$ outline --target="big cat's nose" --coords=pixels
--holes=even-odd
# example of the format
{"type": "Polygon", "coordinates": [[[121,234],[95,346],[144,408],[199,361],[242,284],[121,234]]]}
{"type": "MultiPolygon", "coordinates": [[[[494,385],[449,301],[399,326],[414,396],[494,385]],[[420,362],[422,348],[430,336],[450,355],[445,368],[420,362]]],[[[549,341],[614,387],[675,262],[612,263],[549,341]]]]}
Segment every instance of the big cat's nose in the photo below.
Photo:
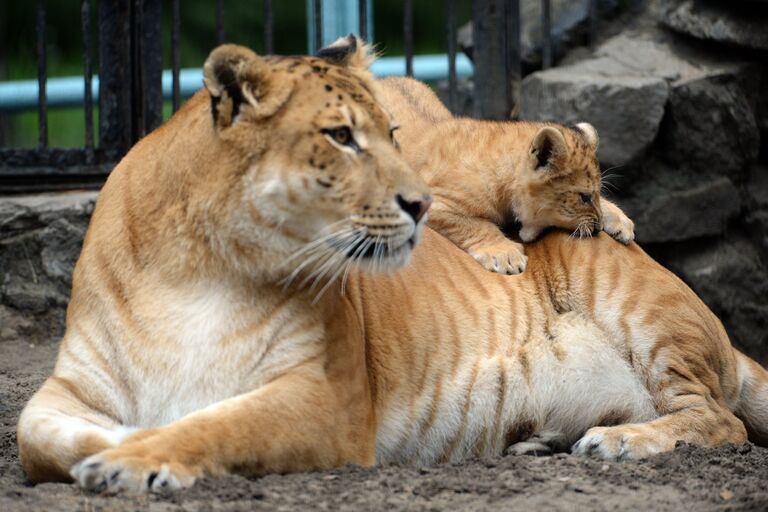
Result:
{"type": "Polygon", "coordinates": [[[411,216],[416,223],[423,217],[429,208],[432,202],[432,197],[428,194],[424,194],[414,199],[407,199],[400,194],[397,194],[395,200],[402,209],[404,211],[411,216]]]}

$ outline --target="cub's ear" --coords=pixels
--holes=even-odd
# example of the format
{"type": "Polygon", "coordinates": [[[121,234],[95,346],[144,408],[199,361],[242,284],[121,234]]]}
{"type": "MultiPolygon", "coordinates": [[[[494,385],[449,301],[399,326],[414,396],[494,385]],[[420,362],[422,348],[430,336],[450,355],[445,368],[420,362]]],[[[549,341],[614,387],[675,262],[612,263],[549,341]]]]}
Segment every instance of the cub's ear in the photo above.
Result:
{"type": "Polygon", "coordinates": [[[371,50],[371,46],[361,39],[352,34],[345,37],[341,37],[331,44],[319,50],[316,55],[333,64],[342,66],[366,69],[374,62],[375,56],[371,50]]]}
{"type": "Polygon", "coordinates": [[[204,64],[204,84],[211,96],[211,105],[214,122],[218,127],[223,128],[231,125],[238,120],[239,115],[247,113],[258,118],[273,115],[287,99],[292,89],[291,84],[285,84],[279,88],[273,86],[269,65],[265,60],[249,49],[241,46],[228,44],[217,47],[213,50],[204,64]]]}
{"type": "Polygon", "coordinates": [[[580,122],[582,123],[577,123],[574,127],[582,134],[587,142],[595,149],[598,147],[599,139],[596,129],[591,124],[584,122],[580,122]]]}
{"type": "Polygon", "coordinates": [[[534,137],[531,147],[530,152],[534,160],[534,165],[535,169],[546,169],[555,155],[567,153],[568,149],[564,136],[559,129],[551,126],[547,126],[540,129],[534,137]]]}

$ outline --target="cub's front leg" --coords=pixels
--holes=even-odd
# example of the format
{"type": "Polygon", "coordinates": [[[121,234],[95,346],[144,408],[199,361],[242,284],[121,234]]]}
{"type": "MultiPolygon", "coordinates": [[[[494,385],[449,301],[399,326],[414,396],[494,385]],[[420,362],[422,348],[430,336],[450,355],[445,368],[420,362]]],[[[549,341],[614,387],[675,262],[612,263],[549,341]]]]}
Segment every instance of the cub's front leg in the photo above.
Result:
{"type": "Polygon", "coordinates": [[[348,463],[372,465],[375,455],[375,433],[364,428],[371,424],[369,402],[339,399],[355,391],[332,385],[324,375],[321,363],[296,368],[255,391],[228,399],[189,415],[167,426],[140,432],[129,438],[122,444],[89,457],[74,466],[70,474],[80,486],[91,491],[154,491],[187,487],[201,476],[219,476],[233,472],[256,475],[302,471],[329,468],[348,463]]]}
{"type": "Polygon", "coordinates": [[[627,245],[634,240],[634,224],[620,208],[614,203],[602,198],[600,202],[602,215],[603,230],[617,240],[627,245]]]}
{"type": "Polygon", "coordinates": [[[510,275],[522,273],[527,265],[527,257],[524,252],[524,246],[506,238],[497,225],[485,219],[467,217],[436,209],[430,213],[429,222],[432,227],[460,248],[469,254],[485,268],[490,271],[510,275]]]}

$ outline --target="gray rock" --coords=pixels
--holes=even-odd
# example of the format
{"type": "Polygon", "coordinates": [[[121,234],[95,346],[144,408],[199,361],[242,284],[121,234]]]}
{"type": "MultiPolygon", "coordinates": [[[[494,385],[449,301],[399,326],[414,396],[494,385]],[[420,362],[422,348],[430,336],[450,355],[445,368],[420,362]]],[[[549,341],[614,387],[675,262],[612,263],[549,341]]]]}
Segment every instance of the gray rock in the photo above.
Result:
{"type": "Polygon", "coordinates": [[[748,165],[757,160],[759,149],[760,134],[752,106],[737,76],[733,74],[724,74],[677,82],[670,92],[667,113],[662,129],[661,143],[662,153],[669,162],[705,172],[732,175],[737,179],[748,165]]]}
{"type": "Polygon", "coordinates": [[[768,6],[757,3],[737,2],[717,2],[697,0],[666,0],[660,5],[659,16],[660,21],[672,29],[697,38],[758,49],[768,50],[768,6]]]}
{"type": "Polygon", "coordinates": [[[761,253],[764,263],[768,266],[768,166],[756,165],[751,168],[744,186],[744,202],[746,209],[746,213],[744,221],[747,231],[757,246],[761,249],[761,253]]]}
{"type": "Polygon", "coordinates": [[[757,102],[756,109],[756,119],[760,133],[760,152],[759,157],[761,162],[768,163],[768,65],[764,65],[758,83],[758,87],[756,97],[757,102]]]}
{"type": "Polygon", "coordinates": [[[668,95],[668,86],[665,80],[655,77],[603,74],[593,72],[598,62],[590,61],[591,70],[584,69],[580,64],[533,73],[522,81],[520,119],[554,121],[566,124],[587,121],[594,125],[600,135],[599,159],[608,166],[622,165],[643,155],[656,137],[668,95]]]}
{"type": "Polygon", "coordinates": [[[63,323],[71,286],[71,274],[77,259],[97,193],[93,192],[78,192],[72,193],[9,197],[0,197],[0,281],[0,340],[23,336],[33,339],[47,339],[58,336],[63,332],[63,323]]]}
{"type": "Polygon", "coordinates": [[[729,221],[740,213],[740,197],[736,188],[726,177],[721,177],[689,188],[673,190],[658,184],[649,183],[639,192],[640,196],[626,202],[626,210],[635,223],[636,238],[639,243],[649,243],[672,242],[707,236],[719,235],[725,232],[729,221]]]}
{"type": "Polygon", "coordinates": [[[699,243],[667,248],[667,254],[660,256],[660,260],[687,283],[718,316],[723,322],[733,343],[747,354],[764,364],[768,363],[768,295],[768,270],[762,262],[756,249],[746,238],[732,234],[724,239],[703,241],[699,243]]]}

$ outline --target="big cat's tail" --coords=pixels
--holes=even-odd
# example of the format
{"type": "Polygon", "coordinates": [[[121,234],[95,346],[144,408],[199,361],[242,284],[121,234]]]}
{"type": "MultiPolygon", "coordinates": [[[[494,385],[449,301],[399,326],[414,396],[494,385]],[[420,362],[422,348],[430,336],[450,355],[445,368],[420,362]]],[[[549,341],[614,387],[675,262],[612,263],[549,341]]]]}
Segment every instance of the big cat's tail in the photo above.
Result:
{"type": "Polygon", "coordinates": [[[746,425],[750,441],[763,446],[768,446],[768,372],[756,362],[738,351],[734,350],[737,361],[737,374],[741,384],[741,390],[738,402],[734,412],[746,425]]]}

